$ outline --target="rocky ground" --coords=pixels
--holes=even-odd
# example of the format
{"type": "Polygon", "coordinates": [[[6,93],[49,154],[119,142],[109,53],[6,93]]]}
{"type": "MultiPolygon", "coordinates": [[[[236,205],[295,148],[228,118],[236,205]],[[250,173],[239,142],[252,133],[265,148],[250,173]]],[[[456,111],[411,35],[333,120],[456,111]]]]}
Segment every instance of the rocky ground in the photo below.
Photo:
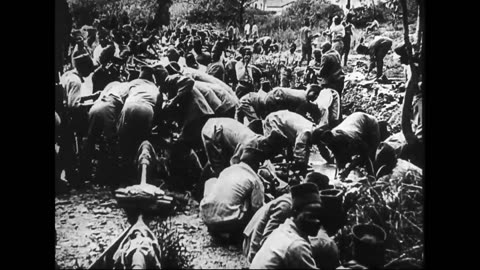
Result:
{"type": "MultiPolygon", "coordinates": [[[[88,268],[100,255],[123,231],[130,227],[124,210],[118,208],[112,193],[107,187],[91,186],[83,190],[73,191],[68,195],[61,195],[56,197],[55,204],[56,252],[55,259],[60,268],[88,268]]],[[[172,224],[178,232],[181,243],[193,257],[191,267],[196,269],[233,268],[239,269],[247,267],[239,246],[225,245],[213,242],[199,216],[198,203],[191,199],[189,207],[191,210],[182,211],[171,217],[172,224]]],[[[160,220],[154,220],[151,225],[160,220]]]]}
{"type": "MultiPolygon", "coordinates": [[[[55,259],[60,268],[87,268],[130,226],[127,220],[127,216],[124,210],[119,208],[113,194],[109,188],[96,185],[90,185],[86,188],[81,190],[72,190],[70,194],[58,195],[55,200],[56,255],[55,259]]],[[[185,247],[189,268],[200,269],[240,269],[249,267],[241,250],[241,244],[233,245],[222,243],[211,238],[199,215],[198,202],[190,198],[187,205],[183,205],[169,218],[157,218],[149,223],[149,228],[161,239],[160,222],[168,222],[172,226],[169,230],[174,231],[181,247],[185,247]]],[[[335,166],[327,165],[317,152],[311,154],[311,164],[316,171],[320,171],[334,180],[335,174],[335,166]]],[[[354,172],[349,177],[354,179],[359,172],[354,172]]]]}
{"type": "Polygon", "coordinates": [[[349,58],[348,65],[344,69],[346,74],[345,79],[345,86],[342,95],[342,115],[345,117],[356,111],[363,111],[374,116],[380,121],[385,121],[389,124],[391,133],[395,133],[401,131],[401,107],[405,91],[404,85],[405,79],[403,68],[399,63],[392,60],[395,56],[392,52],[384,58],[386,63],[384,72],[389,81],[380,83],[375,81],[373,75],[366,77],[369,61],[367,56],[353,55],[349,58]]]}

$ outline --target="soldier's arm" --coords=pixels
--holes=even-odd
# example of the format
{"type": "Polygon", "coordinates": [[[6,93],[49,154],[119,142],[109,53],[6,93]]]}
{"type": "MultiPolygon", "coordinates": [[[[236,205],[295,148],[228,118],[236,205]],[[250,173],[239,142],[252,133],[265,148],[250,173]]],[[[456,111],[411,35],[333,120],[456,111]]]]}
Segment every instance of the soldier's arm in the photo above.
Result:
{"type": "Polygon", "coordinates": [[[328,57],[322,56],[320,66],[320,68],[317,74],[321,77],[323,78],[327,76],[328,71],[328,67],[327,58],[328,57]]]}
{"type": "Polygon", "coordinates": [[[310,247],[304,242],[300,240],[295,240],[288,248],[285,257],[288,266],[295,269],[318,269],[313,258],[312,252],[310,247]]]}
{"type": "Polygon", "coordinates": [[[264,205],[264,189],[263,184],[260,180],[256,181],[255,179],[251,196],[251,200],[250,203],[253,211],[255,212],[259,209],[264,205]]]}
{"type": "Polygon", "coordinates": [[[66,89],[67,89],[67,93],[68,107],[72,108],[73,107],[78,107],[80,101],[81,87],[81,82],[76,80],[72,80],[68,82],[66,89]]]}
{"type": "Polygon", "coordinates": [[[181,103],[181,101],[188,93],[192,91],[194,84],[194,80],[185,76],[181,76],[177,81],[178,91],[176,96],[170,101],[170,105],[168,106],[174,106],[177,104],[181,103]]]}
{"type": "Polygon", "coordinates": [[[288,203],[284,201],[281,201],[275,205],[273,205],[271,210],[271,214],[265,227],[261,241],[259,245],[263,245],[263,243],[273,231],[274,230],[280,226],[289,216],[291,212],[291,204],[288,203]]]}

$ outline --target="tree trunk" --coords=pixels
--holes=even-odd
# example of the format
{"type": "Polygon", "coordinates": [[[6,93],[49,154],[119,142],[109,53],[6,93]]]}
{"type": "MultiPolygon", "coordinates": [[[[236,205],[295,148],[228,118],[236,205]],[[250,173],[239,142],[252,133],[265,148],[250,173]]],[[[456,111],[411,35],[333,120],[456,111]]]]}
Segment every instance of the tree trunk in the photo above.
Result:
{"type": "Polygon", "coordinates": [[[414,65],[412,57],[412,49],[411,44],[409,39],[408,16],[408,12],[406,2],[406,0],[400,0],[400,4],[402,7],[403,13],[402,17],[403,21],[404,33],[404,40],[407,53],[408,61],[411,71],[411,76],[406,86],[406,90],[402,110],[402,122],[401,120],[402,131],[406,140],[407,144],[413,144],[416,138],[412,129],[411,118],[412,120],[412,103],[415,90],[418,87],[417,84],[418,71],[414,65]]]}
{"type": "Polygon", "coordinates": [[[239,16],[241,29],[243,29],[244,24],[243,20],[244,22],[243,17],[244,9],[243,7],[245,0],[243,0],[239,3],[241,4],[239,11],[239,16]]]}
{"type": "Polygon", "coordinates": [[[375,5],[374,0],[372,0],[373,15],[373,19],[375,20],[376,18],[375,5]]]}
{"type": "Polygon", "coordinates": [[[421,37],[421,32],[422,34],[420,27],[421,29],[420,24],[421,24],[420,5],[418,5],[417,10],[417,18],[416,31],[415,35],[416,39],[417,42],[416,42],[414,50],[415,52],[419,52],[420,51],[421,37]]]}
{"type": "Polygon", "coordinates": [[[420,66],[419,64],[421,75],[422,73],[422,81],[423,79],[425,74],[424,73],[425,71],[423,66],[424,64],[424,55],[425,57],[424,50],[425,46],[424,46],[425,26],[425,5],[424,7],[425,2],[424,0],[420,0],[419,3],[419,15],[418,17],[420,22],[419,26],[420,30],[419,36],[418,34],[419,40],[420,61],[420,66]]]}

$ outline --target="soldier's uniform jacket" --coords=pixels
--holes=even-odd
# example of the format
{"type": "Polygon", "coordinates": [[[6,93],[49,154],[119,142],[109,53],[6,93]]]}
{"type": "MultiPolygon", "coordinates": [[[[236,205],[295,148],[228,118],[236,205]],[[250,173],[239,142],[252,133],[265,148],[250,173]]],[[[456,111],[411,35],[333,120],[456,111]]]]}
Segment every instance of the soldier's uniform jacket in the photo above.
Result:
{"type": "Polygon", "coordinates": [[[292,201],[291,194],[287,193],[271,201],[263,206],[257,211],[248,224],[243,232],[245,239],[243,248],[244,254],[247,258],[248,262],[251,263],[256,254],[269,235],[289,217],[291,213],[292,201]]]}
{"type": "Polygon", "coordinates": [[[300,115],[296,113],[285,110],[281,110],[270,114],[266,117],[264,125],[264,133],[267,138],[273,130],[275,130],[286,138],[287,138],[290,143],[293,147],[293,153],[295,161],[302,164],[306,164],[308,162],[311,143],[310,139],[314,124],[300,115]]]}
{"type": "Polygon", "coordinates": [[[80,76],[76,70],[71,70],[64,73],[60,81],[64,90],[65,103],[67,108],[74,108],[78,107],[81,95],[81,89],[84,82],[83,78],[80,76]]]}
{"type": "Polygon", "coordinates": [[[200,203],[200,216],[206,225],[221,225],[222,223],[231,224],[231,222],[240,221],[249,213],[253,213],[263,206],[264,200],[264,189],[263,184],[257,174],[250,166],[242,162],[241,163],[232,165],[221,172],[211,191],[207,193],[200,203]]]}
{"type": "Polygon", "coordinates": [[[186,74],[195,80],[196,89],[200,90],[213,110],[214,109],[215,113],[220,114],[228,111],[235,108],[239,105],[239,101],[235,93],[227,84],[213,76],[198,71],[187,67],[184,69],[186,74]],[[202,91],[214,92],[215,97],[209,93],[207,97],[202,91]]]}
{"type": "Polygon", "coordinates": [[[96,136],[102,131],[105,136],[110,137],[116,133],[116,127],[119,116],[124,103],[130,91],[129,82],[123,82],[123,83],[116,81],[108,84],[90,109],[89,114],[89,127],[88,134],[91,135],[96,136]]]}
{"type": "Polygon", "coordinates": [[[319,77],[324,80],[325,84],[331,87],[340,92],[343,90],[341,89],[336,89],[337,84],[343,83],[345,75],[342,69],[341,64],[341,57],[339,53],[334,49],[330,49],[330,50],[324,53],[321,58],[319,77]]]}
{"type": "Polygon", "coordinates": [[[346,158],[350,157],[355,154],[367,154],[373,160],[375,156],[375,152],[380,142],[380,133],[378,123],[375,117],[362,112],[356,112],[345,118],[346,119],[331,131],[334,137],[345,134],[349,141],[336,140],[328,146],[332,151],[339,162],[344,162],[346,158]]]}
{"type": "Polygon", "coordinates": [[[225,68],[222,62],[221,61],[217,61],[219,62],[210,63],[207,68],[207,72],[206,73],[219,79],[220,80],[225,81],[225,68]]]}
{"type": "Polygon", "coordinates": [[[167,77],[166,82],[169,84],[176,85],[178,91],[175,98],[180,98],[180,109],[182,112],[182,120],[184,129],[189,123],[203,116],[214,115],[214,111],[212,109],[209,105],[205,98],[198,90],[193,87],[195,83],[193,79],[181,75],[175,74],[167,77]]]}
{"type": "Polygon", "coordinates": [[[158,87],[154,83],[147,80],[141,79],[135,79],[129,83],[129,88],[130,88],[128,96],[125,101],[125,105],[131,102],[141,102],[150,105],[152,109],[156,106],[157,102],[162,102],[162,100],[158,100],[160,93],[158,87]]]}
{"type": "Polygon", "coordinates": [[[266,116],[266,108],[265,101],[267,93],[261,90],[257,92],[252,92],[247,94],[241,98],[239,102],[239,106],[237,107],[235,117],[239,122],[243,123],[244,116],[250,122],[259,119],[264,119],[266,116]]]}
{"type": "Polygon", "coordinates": [[[250,266],[250,269],[318,269],[312,254],[312,247],[308,238],[308,236],[301,232],[290,217],[269,236],[255,256],[250,266]]]}
{"type": "Polygon", "coordinates": [[[317,124],[321,126],[327,125],[339,120],[340,116],[340,97],[337,91],[329,88],[326,88],[321,90],[320,94],[314,102],[318,107],[320,112],[319,115],[320,118],[317,124]]]}
{"type": "Polygon", "coordinates": [[[240,163],[240,159],[247,146],[251,147],[254,140],[259,140],[260,136],[256,134],[246,126],[231,118],[212,118],[207,121],[202,129],[202,137],[205,149],[213,170],[218,173],[223,169],[229,165],[237,164],[240,163]]]}
{"type": "Polygon", "coordinates": [[[392,39],[385,37],[377,36],[369,43],[368,48],[369,53],[371,62],[375,62],[378,58],[383,58],[391,47],[393,43],[392,39]]]}
{"type": "Polygon", "coordinates": [[[296,112],[299,108],[308,104],[305,91],[301,90],[292,89],[288,88],[276,87],[268,93],[265,99],[266,109],[267,107],[267,113],[273,112],[281,110],[288,110],[294,112],[296,112]]]}

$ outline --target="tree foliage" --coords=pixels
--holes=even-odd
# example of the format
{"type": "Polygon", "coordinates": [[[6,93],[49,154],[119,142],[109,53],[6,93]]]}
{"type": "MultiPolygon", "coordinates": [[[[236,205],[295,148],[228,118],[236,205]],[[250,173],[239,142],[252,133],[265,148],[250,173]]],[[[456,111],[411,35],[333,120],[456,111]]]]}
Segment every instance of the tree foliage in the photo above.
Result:
{"type": "Polygon", "coordinates": [[[242,24],[244,21],[244,16],[246,8],[255,1],[253,0],[197,0],[191,9],[188,13],[186,18],[189,22],[196,23],[205,23],[218,22],[222,24],[226,24],[232,21],[242,24]]]}
{"type": "MultiPolygon", "coordinates": [[[[370,22],[376,20],[381,23],[392,22],[400,22],[402,11],[398,3],[398,0],[389,0],[385,2],[378,2],[374,5],[369,5],[365,1],[362,6],[352,9],[352,13],[354,14],[354,18],[352,20],[356,27],[364,27],[370,22]]],[[[408,20],[410,23],[416,21],[416,12],[418,7],[417,0],[407,0],[408,16],[408,20]]]]}
{"type": "Polygon", "coordinates": [[[72,15],[75,26],[78,28],[84,25],[91,25],[94,19],[100,17],[100,15],[105,15],[108,17],[114,16],[118,18],[125,14],[131,19],[136,20],[154,21],[158,24],[165,23],[160,17],[165,15],[165,11],[173,1],[171,0],[66,0],[69,4],[70,12],[72,15]]]}

